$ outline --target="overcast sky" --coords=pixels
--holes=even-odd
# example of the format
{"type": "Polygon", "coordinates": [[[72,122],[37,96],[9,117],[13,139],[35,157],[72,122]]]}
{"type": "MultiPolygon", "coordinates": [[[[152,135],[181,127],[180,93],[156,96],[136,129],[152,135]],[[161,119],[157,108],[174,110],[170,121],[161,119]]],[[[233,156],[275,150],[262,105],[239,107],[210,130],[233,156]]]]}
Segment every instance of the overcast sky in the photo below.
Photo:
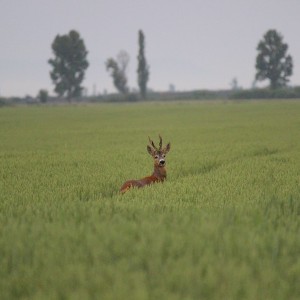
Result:
{"type": "Polygon", "coordinates": [[[294,0],[132,0],[0,0],[0,96],[15,96],[36,95],[41,88],[46,89],[53,95],[53,86],[49,75],[50,65],[46,62],[52,57],[51,44],[57,34],[65,34],[75,28],[84,40],[88,53],[89,66],[83,84],[91,95],[94,89],[98,93],[115,91],[111,79],[105,69],[105,62],[107,58],[116,56],[121,49],[127,51],[130,56],[128,78],[130,88],[137,88],[136,75],[138,46],[137,41],[139,28],[143,30],[146,38],[146,57],[150,66],[150,74],[149,87],[158,90],[168,90],[170,84],[174,84],[177,90],[204,89],[222,89],[230,88],[230,83],[235,76],[243,88],[251,87],[255,73],[256,48],[259,41],[267,30],[276,28],[283,36],[285,41],[289,46],[288,52],[292,55],[294,62],[294,73],[291,79],[291,84],[300,86],[300,0],[294,0]]]}

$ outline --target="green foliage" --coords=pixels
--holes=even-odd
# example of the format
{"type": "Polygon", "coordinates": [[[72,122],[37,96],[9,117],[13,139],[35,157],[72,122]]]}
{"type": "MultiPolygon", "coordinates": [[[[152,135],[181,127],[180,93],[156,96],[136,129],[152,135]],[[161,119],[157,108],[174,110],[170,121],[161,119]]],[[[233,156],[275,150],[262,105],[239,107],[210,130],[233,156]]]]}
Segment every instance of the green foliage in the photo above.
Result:
{"type": "Polygon", "coordinates": [[[0,107],[6,105],[7,105],[7,101],[6,98],[0,97],[0,107]]]}
{"type": "Polygon", "coordinates": [[[147,83],[149,79],[149,67],[146,60],[145,55],[145,40],[144,33],[140,30],[139,29],[138,36],[139,51],[138,56],[138,67],[137,71],[138,75],[138,85],[140,89],[140,93],[142,98],[146,98],[147,88],[147,83]]]}
{"type": "Polygon", "coordinates": [[[118,55],[116,60],[112,58],[109,58],[106,62],[106,67],[107,71],[109,71],[113,80],[114,85],[119,92],[124,95],[128,94],[129,90],[128,86],[127,85],[127,80],[126,71],[129,60],[129,56],[126,51],[121,51],[118,55]]]}
{"type": "Polygon", "coordinates": [[[42,103],[46,103],[48,101],[49,95],[47,90],[41,89],[38,94],[37,96],[38,100],[42,103]]]}
{"type": "Polygon", "coordinates": [[[275,30],[269,30],[264,36],[263,40],[260,41],[257,48],[258,54],[256,60],[256,67],[257,71],[256,75],[256,79],[262,81],[266,79],[270,79],[270,87],[274,89],[286,86],[287,82],[289,81],[288,77],[292,75],[293,68],[293,64],[292,57],[287,54],[288,45],[283,42],[283,37],[275,30]]]}
{"type": "Polygon", "coordinates": [[[0,299],[237,299],[297,299],[300,292],[299,286],[300,266],[299,254],[300,206],[300,153],[299,124],[300,102],[288,101],[233,102],[229,101],[158,103],[142,103],[134,105],[43,106],[33,107],[3,107],[0,111],[0,299]],[[117,191],[125,180],[149,175],[152,170],[152,161],[146,149],[149,134],[153,138],[159,134],[173,145],[167,159],[168,180],[164,183],[130,191],[122,197],[117,191]]]}
{"type": "Polygon", "coordinates": [[[47,60],[54,69],[50,72],[50,76],[55,86],[55,92],[60,96],[65,96],[69,99],[79,97],[83,89],[81,85],[84,78],[85,72],[89,65],[87,58],[87,51],[83,40],[77,31],[72,30],[66,35],[57,35],[52,44],[52,50],[55,58],[47,60]]]}
{"type": "Polygon", "coordinates": [[[232,93],[231,98],[236,99],[299,99],[300,97],[300,91],[299,87],[295,87],[293,88],[287,88],[273,89],[265,88],[261,89],[241,90],[232,93]]]}

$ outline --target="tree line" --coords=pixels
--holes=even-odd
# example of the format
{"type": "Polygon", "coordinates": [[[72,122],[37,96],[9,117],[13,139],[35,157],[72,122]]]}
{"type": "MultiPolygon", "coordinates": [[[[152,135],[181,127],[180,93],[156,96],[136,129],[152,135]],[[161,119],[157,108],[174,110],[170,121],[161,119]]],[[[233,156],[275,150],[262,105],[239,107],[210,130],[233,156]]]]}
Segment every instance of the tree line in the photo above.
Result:
{"type": "MultiPolygon", "coordinates": [[[[52,50],[54,57],[48,60],[52,68],[50,76],[55,87],[54,90],[58,96],[67,98],[68,99],[81,97],[83,89],[82,84],[85,74],[85,72],[89,65],[87,58],[88,53],[84,41],[76,30],[71,30],[68,34],[56,36],[52,44],[52,50]]],[[[255,80],[260,81],[269,80],[271,89],[278,89],[286,86],[293,71],[293,61],[291,55],[287,54],[288,44],[283,42],[283,36],[275,30],[268,30],[258,44],[255,68],[256,68],[255,80]]],[[[114,86],[120,94],[127,95],[129,92],[128,82],[126,72],[129,61],[129,54],[125,51],[120,51],[116,58],[108,58],[105,63],[106,69],[112,78],[114,86]]],[[[147,97],[147,85],[149,78],[149,67],[145,55],[145,36],[142,30],[138,31],[137,80],[140,96],[143,100],[147,97]]],[[[40,97],[45,98],[45,91],[41,91],[40,97]]]]}
{"type": "MultiPolygon", "coordinates": [[[[233,97],[250,98],[286,95],[281,92],[276,92],[276,90],[286,87],[293,72],[293,60],[290,54],[288,54],[288,44],[283,42],[283,36],[277,31],[272,29],[267,31],[259,42],[256,49],[257,53],[255,66],[256,72],[255,77],[255,81],[262,81],[269,80],[269,91],[254,90],[244,91],[237,91],[233,94],[222,91],[205,91],[200,92],[194,91],[188,92],[187,98],[193,97],[200,98],[206,96],[214,96],[216,92],[219,97],[228,96],[233,97]]],[[[81,97],[84,89],[82,85],[86,71],[89,66],[88,58],[88,52],[83,39],[77,31],[73,30],[64,35],[57,35],[54,39],[51,46],[53,57],[48,60],[48,62],[52,68],[50,72],[50,77],[54,86],[54,91],[60,98],[73,99],[81,97]]],[[[114,85],[119,94],[125,96],[123,99],[137,99],[138,96],[141,99],[149,98],[153,99],[153,95],[149,97],[148,91],[147,87],[150,73],[150,68],[145,55],[145,36],[142,30],[138,30],[137,76],[137,82],[139,89],[139,96],[130,94],[126,72],[129,62],[129,54],[125,51],[120,51],[116,58],[109,57],[105,63],[106,70],[111,77],[114,85]]],[[[37,97],[40,102],[45,102],[49,99],[48,91],[41,89],[37,97]]],[[[157,93],[163,98],[174,98],[174,94],[167,93],[163,94],[157,93]]],[[[287,95],[293,98],[293,94],[297,96],[299,91],[296,88],[287,95]]],[[[237,86],[237,82],[231,84],[237,86]]],[[[154,94],[155,99],[159,96],[154,94]]]]}
{"type": "MultiPolygon", "coordinates": [[[[67,34],[62,36],[58,35],[55,38],[51,46],[54,57],[47,61],[51,65],[52,69],[50,76],[55,87],[54,90],[59,97],[64,97],[68,99],[76,98],[81,96],[83,90],[82,83],[84,78],[85,72],[89,65],[87,58],[88,53],[84,41],[76,30],[72,30],[67,34]]],[[[126,72],[129,61],[129,54],[125,51],[120,51],[116,59],[112,58],[108,58],[105,64],[107,70],[110,74],[113,80],[113,83],[118,92],[125,95],[129,93],[129,88],[127,84],[127,77],[126,72]]],[[[145,37],[143,32],[139,29],[138,36],[138,52],[137,59],[138,63],[137,74],[137,80],[140,91],[141,98],[145,98],[147,91],[147,85],[149,78],[149,67],[145,55],[145,37]]],[[[45,91],[40,92],[40,97],[44,97],[45,91]]]]}

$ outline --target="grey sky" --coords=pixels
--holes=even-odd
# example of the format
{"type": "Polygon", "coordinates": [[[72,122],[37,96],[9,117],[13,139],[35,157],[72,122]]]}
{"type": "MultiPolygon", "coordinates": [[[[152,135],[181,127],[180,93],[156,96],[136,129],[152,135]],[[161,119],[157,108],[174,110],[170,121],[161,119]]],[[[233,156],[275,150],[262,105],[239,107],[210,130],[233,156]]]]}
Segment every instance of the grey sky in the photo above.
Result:
{"type": "Polygon", "coordinates": [[[284,36],[284,40],[289,46],[289,52],[294,60],[294,73],[291,79],[291,84],[300,86],[300,0],[180,0],[77,0],[0,0],[0,35],[1,39],[0,56],[0,96],[13,96],[36,95],[41,88],[48,89],[52,94],[53,88],[49,75],[50,65],[46,62],[52,56],[51,43],[57,34],[66,34],[73,28],[80,33],[89,52],[88,59],[90,64],[83,84],[91,94],[95,85],[98,93],[104,90],[115,91],[111,79],[105,69],[105,60],[111,56],[115,57],[120,50],[125,50],[130,54],[129,73],[129,84],[132,89],[137,86],[136,79],[137,33],[140,28],[144,31],[146,39],[146,55],[150,68],[149,87],[158,90],[167,90],[170,83],[175,85],[177,90],[229,88],[233,78],[237,77],[239,85],[250,88],[255,72],[256,45],[268,29],[276,29],[284,36]]]}

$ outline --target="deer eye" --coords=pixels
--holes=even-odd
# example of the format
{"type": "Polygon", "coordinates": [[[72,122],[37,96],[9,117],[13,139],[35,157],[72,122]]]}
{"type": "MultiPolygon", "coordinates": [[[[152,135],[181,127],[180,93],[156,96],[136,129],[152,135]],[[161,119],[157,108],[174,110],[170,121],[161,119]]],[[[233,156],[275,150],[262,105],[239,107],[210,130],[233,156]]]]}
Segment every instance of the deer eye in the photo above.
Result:
{"type": "Polygon", "coordinates": [[[155,159],[158,159],[158,155],[155,155],[155,159]]]}
{"type": "Polygon", "coordinates": [[[166,155],[164,154],[162,154],[162,156],[164,159],[166,155]]]}

